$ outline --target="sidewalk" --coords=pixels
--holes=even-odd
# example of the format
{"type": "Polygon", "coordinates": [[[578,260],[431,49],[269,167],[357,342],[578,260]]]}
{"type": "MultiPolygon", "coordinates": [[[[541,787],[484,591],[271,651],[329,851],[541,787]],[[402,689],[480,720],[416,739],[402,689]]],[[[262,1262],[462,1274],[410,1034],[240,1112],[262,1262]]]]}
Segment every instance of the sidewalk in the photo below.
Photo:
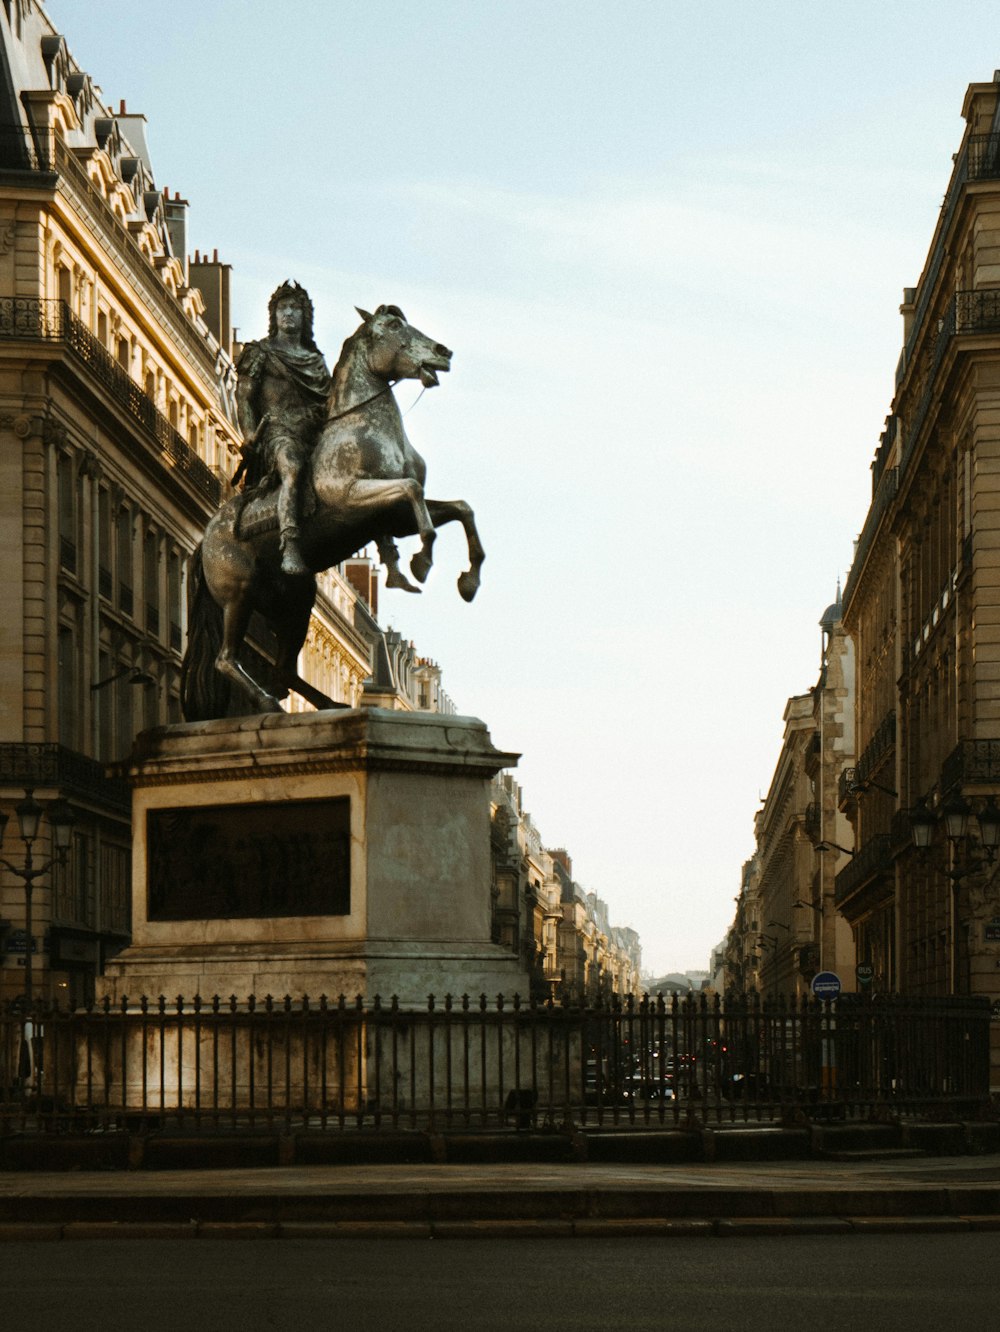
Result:
{"type": "Polygon", "coordinates": [[[532,1164],[307,1166],[97,1173],[0,1173],[0,1242],[26,1239],[410,1237],[661,1235],[674,1236],[1000,1229],[1000,1154],[981,1157],[928,1157],[867,1163],[835,1161],[736,1162],[710,1165],[532,1164]]]}

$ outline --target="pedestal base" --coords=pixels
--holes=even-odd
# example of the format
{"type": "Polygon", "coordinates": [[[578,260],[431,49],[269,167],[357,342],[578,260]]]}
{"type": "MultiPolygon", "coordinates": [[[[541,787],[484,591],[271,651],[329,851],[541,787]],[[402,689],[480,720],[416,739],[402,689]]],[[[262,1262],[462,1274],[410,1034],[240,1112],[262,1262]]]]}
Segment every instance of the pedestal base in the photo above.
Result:
{"type": "Polygon", "coordinates": [[[516,957],[490,941],[489,780],[518,757],[494,749],[484,724],[476,719],[372,709],[244,718],[166,727],[140,735],[129,767],[133,793],[133,944],[109,964],[98,991],[118,1005],[123,997],[265,997],[397,997],[402,1007],[426,1008],[428,997],[528,994],[529,978],[516,957]]]}

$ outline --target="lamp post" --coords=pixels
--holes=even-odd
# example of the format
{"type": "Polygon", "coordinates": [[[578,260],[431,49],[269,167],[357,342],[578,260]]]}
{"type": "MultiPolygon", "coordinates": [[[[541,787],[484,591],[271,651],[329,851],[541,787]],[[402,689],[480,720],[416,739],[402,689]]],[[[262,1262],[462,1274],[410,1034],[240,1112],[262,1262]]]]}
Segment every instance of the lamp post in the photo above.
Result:
{"type": "MultiPolygon", "coordinates": [[[[33,848],[45,809],[34,797],[32,789],[27,789],[23,799],[15,807],[20,837],[25,847],[25,858],[23,866],[18,866],[0,855],[0,864],[23,881],[25,888],[25,925],[26,941],[24,998],[26,1008],[30,1010],[33,1001],[32,916],[32,898],[34,881],[43,875],[56,863],[64,864],[70,845],[72,829],[76,821],[68,802],[61,798],[51,801],[47,811],[56,853],[36,868],[33,859],[33,848]]],[[[0,845],[9,819],[8,815],[0,810],[0,845]]]]}
{"type": "Polygon", "coordinates": [[[975,814],[983,856],[973,856],[970,846],[963,863],[958,862],[959,848],[973,841],[969,831],[973,810],[960,792],[955,792],[942,805],[939,814],[927,807],[926,798],[921,797],[909,813],[913,845],[924,853],[932,844],[937,823],[941,823],[951,848],[943,872],[951,882],[949,967],[951,990],[955,992],[957,979],[958,899],[959,885],[963,879],[983,869],[994,860],[1000,847],[1000,811],[992,795],[986,797],[985,803],[975,814]]]}

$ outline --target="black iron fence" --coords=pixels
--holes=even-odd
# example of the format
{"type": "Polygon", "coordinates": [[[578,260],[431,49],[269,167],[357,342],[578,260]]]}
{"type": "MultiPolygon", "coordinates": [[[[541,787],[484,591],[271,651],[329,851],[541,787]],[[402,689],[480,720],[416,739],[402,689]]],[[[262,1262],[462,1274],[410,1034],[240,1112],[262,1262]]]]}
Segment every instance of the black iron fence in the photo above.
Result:
{"type": "Polygon", "coordinates": [[[882,1107],[910,1115],[944,1107],[951,1113],[971,1113],[989,1102],[989,1003],[979,998],[915,999],[844,996],[838,1001],[648,997],[587,1004],[444,998],[416,1012],[376,1000],[268,998],[121,1002],[68,1011],[52,1005],[26,1012],[15,1004],[0,1013],[0,1132],[212,1130],[453,1129],[516,1127],[682,1126],[776,1120],[796,1110],[815,1116],[866,1117],[882,1107]]]}

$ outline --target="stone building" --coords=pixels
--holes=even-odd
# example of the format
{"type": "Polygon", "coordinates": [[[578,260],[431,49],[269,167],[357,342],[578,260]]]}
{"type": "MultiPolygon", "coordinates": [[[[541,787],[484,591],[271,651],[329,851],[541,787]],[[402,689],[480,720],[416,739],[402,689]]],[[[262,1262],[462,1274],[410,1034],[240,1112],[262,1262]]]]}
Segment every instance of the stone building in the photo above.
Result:
{"type": "MultiPolygon", "coordinates": [[[[128,791],[105,775],[106,766],[127,754],[137,730],[180,719],[179,673],[185,634],[186,560],[227,488],[238,458],[227,264],[187,254],[188,203],[155,179],[143,115],[109,106],[35,0],[0,5],[0,525],[4,578],[0,601],[0,810],[9,813],[28,787],[43,802],[67,796],[78,818],[68,861],[36,884],[29,941],[23,881],[6,870],[0,879],[0,998],[20,994],[30,946],[36,992],[85,999],[104,959],[127,939],[129,927],[130,824],[128,791]]],[[[324,578],[301,672],[339,701],[358,703],[371,668],[371,642],[354,587],[335,570],[324,578]]],[[[3,849],[16,864],[24,852],[12,818],[3,849]]],[[[45,820],[35,849],[36,863],[49,855],[45,820]]]]}
{"type": "Polygon", "coordinates": [[[531,977],[533,997],[540,998],[568,995],[591,998],[640,993],[641,946],[636,931],[611,924],[607,904],[595,894],[586,892],[572,877],[572,861],[565,849],[544,849],[539,831],[523,804],[522,789],[510,774],[500,774],[491,785],[491,837],[494,940],[519,953],[531,977]]]}
{"type": "Polygon", "coordinates": [[[903,342],[891,411],[872,465],[872,498],[843,595],[843,619],[857,650],[857,765],[843,780],[840,805],[853,824],[857,855],[836,876],[836,900],[855,932],[859,959],[875,968],[875,988],[917,995],[973,992],[1000,997],[1000,895],[996,862],[981,845],[996,832],[993,798],[1000,787],[1000,196],[1000,78],[969,86],[962,109],[966,126],[918,285],[903,292],[903,342]],[[931,842],[925,851],[914,847],[914,817],[931,842]],[[959,825],[971,813],[967,834],[959,825]]]}
{"type": "Polygon", "coordinates": [[[726,988],[792,996],[807,993],[812,977],[820,970],[837,972],[846,990],[854,988],[854,950],[852,937],[835,904],[835,876],[838,860],[850,854],[846,841],[851,828],[838,808],[839,776],[853,760],[854,700],[854,649],[843,629],[839,595],[821,616],[821,665],[817,684],[807,693],[789,698],[784,714],[785,728],[783,744],[769,790],[755,817],[756,851],[744,866],[735,918],[725,948],[726,988]]]}

